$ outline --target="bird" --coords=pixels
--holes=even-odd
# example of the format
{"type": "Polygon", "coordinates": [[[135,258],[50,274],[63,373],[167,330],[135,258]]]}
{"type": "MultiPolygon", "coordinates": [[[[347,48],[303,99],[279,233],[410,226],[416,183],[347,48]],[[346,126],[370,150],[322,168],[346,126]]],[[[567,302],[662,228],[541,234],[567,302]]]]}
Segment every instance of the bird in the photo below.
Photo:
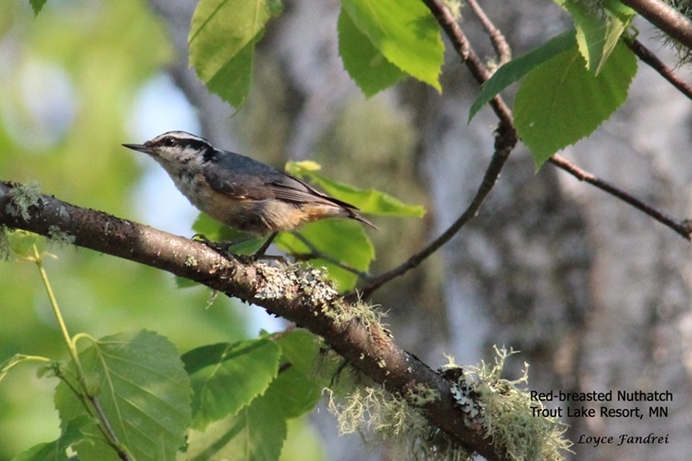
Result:
{"type": "Polygon", "coordinates": [[[302,180],[249,157],[215,147],[204,138],[182,131],[169,131],[141,144],[121,144],[127,148],[147,154],[162,166],[171,178],[179,191],[198,209],[222,224],[244,232],[254,237],[270,237],[263,247],[265,251],[278,232],[295,230],[307,223],[327,218],[345,218],[355,220],[376,229],[375,225],[360,215],[357,207],[321,192],[302,180]]]}

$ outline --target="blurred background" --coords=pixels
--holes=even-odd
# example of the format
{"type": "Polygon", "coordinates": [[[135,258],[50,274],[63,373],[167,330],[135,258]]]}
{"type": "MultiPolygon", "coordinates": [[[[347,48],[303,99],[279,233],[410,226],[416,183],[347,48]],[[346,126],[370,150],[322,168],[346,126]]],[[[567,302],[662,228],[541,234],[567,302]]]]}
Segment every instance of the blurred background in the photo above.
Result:
{"type": "MultiPolygon", "coordinates": [[[[468,109],[479,89],[449,50],[442,77],[443,94],[411,79],[366,101],[344,70],[337,52],[336,22],[340,6],[336,0],[285,0],[283,14],[270,23],[256,53],[253,89],[244,108],[237,113],[201,85],[187,64],[187,38],[194,0],[135,0],[49,1],[36,19],[27,1],[0,0],[0,180],[38,181],[43,193],[188,237],[197,214],[157,164],[120,146],[124,142],[138,143],[175,128],[201,134],[220,147],[248,155],[280,168],[289,159],[313,159],[321,163],[326,176],[364,188],[376,188],[430,210],[424,219],[380,218],[376,223],[383,231],[371,233],[378,255],[372,271],[377,274],[400,263],[449,226],[467,206],[492,155],[496,120],[487,108],[467,125],[468,109]]],[[[690,243],[623,203],[546,165],[537,175],[528,153],[520,146],[514,153],[479,217],[422,267],[380,289],[372,299],[390,313],[387,320],[398,343],[434,367],[446,363],[448,353],[461,365],[493,359],[493,343],[520,350],[508,363],[508,377],[518,377],[525,361],[530,363],[530,388],[541,391],[671,390],[668,418],[565,420],[572,426],[567,435],[669,434],[669,445],[575,446],[573,459],[687,460],[692,450],[692,313],[690,309],[690,243]]],[[[168,337],[184,352],[198,345],[256,336],[260,329],[279,330],[284,325],[261,310],[218,297],[209,307],[210,291],[202,288],[177,289],[171,275],[87,250],[53,245],[47,270],[72,335],[83,330],[96,338],[123,330],[152,329],[168,337]]],[[[627,103],[592,136],[563,153],[579,165],[637,194],[677,217],[690,216],[690,103],[642,64],[627,103]]],[[[34,264],[2,261],[0,271],[0,362],[18,352],[64,359],[67,355],[34,264]]],[[[58,435],[58,419],[51,400],[56,379],[37,379],[35,367],[26,363],[0,382],[0,460],[58,435]]],[[[291,425],[282,460],[337,460],[390,459],[387,449],[361,447],[360,436],[338,437],[336,425],[324,407],[291,425]]],[[[479,2],[507,36],[516,56],[570,27],[568,17],[550,0],[526,2],[479,2]]],[[[492,60],[492,48],[472,12],[464,10],[463,28],[482,58],[492,60]]],[[[676,57],[654,40],[647,24],[638,22],[642,40],[674,66],[676,57]]]]}

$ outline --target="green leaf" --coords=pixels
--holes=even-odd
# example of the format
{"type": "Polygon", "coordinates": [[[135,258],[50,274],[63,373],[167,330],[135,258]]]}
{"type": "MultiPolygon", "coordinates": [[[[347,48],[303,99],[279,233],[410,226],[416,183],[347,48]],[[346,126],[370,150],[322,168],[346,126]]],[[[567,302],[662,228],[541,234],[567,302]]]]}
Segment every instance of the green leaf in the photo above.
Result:
{"type": "Polygon", "coordinates": [[[574,0],[554,0],[568,11],[574,20],[576,32],[576,37],[580,52],[585,59],[587,68],[592,72],[598,75],[612,52],[624,30],[628,27],[635,15],[635,11],[615,0],[606,1],[603,8],[588,7],[582,2],[574,0]]]}
{"type": "Polygon", "coordinates": [[[540,65],[561,53],[566,51],[574,47],[576,43],[574,30],[570,30],[552,39],[522,56],[508,62],[502,66],[483,84],[481,92],[472,105],[469,114],[469,123],[482,107],[498,94],[511,84],[521,79],[531,71],[540,65]]]}
{"type": "Polygon", "coordinates": [[[384,56],[355,25],[348,14],[342,9],[338,19],[339,52],[342,58],[345,68],[367,98],[395,84],[407,75],[396,66],[389,62],[384,56]]]}
{"type": "Polygon", "coordinates": [[[194,461],[274,461],[278,460],[287,433],[286,420],[276,408],[276,402],[272,397],[260,396],[252,401],[250,405],[243,408],[234,415],[209,425],[203,433],[194,430],[190,432],[188,440],[187,459],[194,461]]]}
{"type": "MultiPolygon", "coordinates": [[[[79,354],[80,361],[84,372],[90,375],[90,387],[95,388],[93,375],[100,376],[100,390],[97,399],[110,425],[120,441],[138,461],[173,459],[177,450],[185,441],[185,431],[191,420],[190,396],[191,392],[190,381],[174,345],[165,338],[149,331],[122,333],[100,339],[79,354]]],[[[62,380],[56,390],[55,401],[61,420],[61,427],[67,428],[72,420],[87,416],[82,403],[62,380]]],[[[81,430],[86,434],[94,434],[90,443],[81,443],[75,447],[80,459],[119,460],[118,456],[98,435],[98,429],[92,423],[81,430]]],[[[64,376],[75,376],[74,364],[70,364],[64,376]]],[[[72,387],[81,390],[79,385],[71,378],[72,387]]]]}
{"type": "MultiPolygon", "coordinates": [[[[304,225],[299,233],[321,252],[359,271],[367,272],[370,264],[375,255],[371,240],[365,232],[362,225],[352,220],[338,219],[328,219],[304,225]]],[[[327,269],[329,278],[335,282],[341,291],[347,291],[354,287],[359,277],[352,272],[344,269],[329,261],[319,258],[309,261],[312,265],[319,268],[323,267],[327,269]]],[[[292,254],[308,254],[312,252],[307,246],[291,233],[281,233],[275,240],[276,245],[281,249],[292,254]]]]}
{"type": "Polygon", "coordinates": [[[254,52],[256,41],[254,38],[235,55],[210,79],[206,83],[208,89],[237,108],[242,106],[251,89],[254,52]]]}
{"type": "Polygon", "coordinates": [[[198,3],[193,16],[188,40],[190,49],[190,63],[195,69],[199,78],[214,92],[236,107],[241,106],[250,89],[254,48],[255,42],[260,38],[266,23],[273,14],[277,14],[281,8],[277,8],[276,0],[202,0],[198,3]]]}
{"type": "Polygon", "coordinates": [[[247,405],[255,398],[264,392],[277,375],[279,360],[281,351],[278,345],[267,339],[257,339],[230,344],[224,343],[205,346],[193,350],[183,355],[182,359],[191,378],[194,391],[192,403],[193,413],[193,427],[202,430],[210,423],[234,414],[241,408],[247,405]]]}
{"type": "Polygon", "coordinates": [[[280,373],[276,380],[272,383],[265,395],[270,396],[286,418],[294,418],[311,410],[320,399],[322,390],[327,384],[319,376],[315,369],[315,362],[319,353],[319,342],[315,335],[305,330],[295,330],[287,334],[280,336],[276,341],[282,349],[281,363],[289,367],[280,373]]]}
{"type": "MultiPolygon", "coordinates": [[[[200,213],[192,227],[195,232],[204,236],[211,241],[216,242],[231,242],[237,240],[241,240],[249,235],[248,234],[229,227],[214,220],[204,213],[200,213]]],[[[266,239],[264,238],[254,238],[232,246],[229,250],[234,254],[253,254],[260,248],[266,239]]]]}
{"type": "Polygon", "coordinates": [[[90,424],[92,419],[85,415],[69,421],[63,430],[59,438],[52,442],[39,444],[29,449],[24,451],[13,458],[12,461],[64,461],[68,460],[66,450],[76,444],[84,440],[84,436],[80,430],[90,424]]]}
{"type": "Polygon", "coordinates": [[[618,43],[599,75],[595,75],[586,69],[583,58],[576,47],[555,57],[534,70],[526,78],[519,89],[514,104],[515,125],[522,140],[531,150],[537,170],[551,156],[559,150],[590,134],[626,100],[629,86],[636,72],[637,64],[635,56],[624,44],[618,43]]]}
{"type": "Polygon", "coordinates": [[[355,25],[370,41],[375,48],[390,62],[408,74],[432,86],[440,92],[439,76],[443,62],[444,46],[440,37],[439,26],[428,9],[419,0],[342,0],[342,7],[348,14],[355,25]]]}
{"type": "Polygon", "coordinates": [[[302,162],[287,162],[286,171],[296,176],[306,179],[310,182],[316,184],[329,194],[357,207],[365,213],[381,215],[422,217],[425,213],[425,208],[417,205],[409,205],[383,192],[372,189],[366,190],[328,179],[316,172],[321,168],[317,163],[309,161],[302,162]]]}
{"type": "Polygon", "coordinates": [[[39,235],[28,231],[20,230],[14,230],[7,233],[10,249],[12,253],[22,258],[33,257],[33,246],[38,240],[39,235]]]}
{"type": "MultiPolygon", "coordinates": [[[[306,331],[297,330],[278,337],[276,341],[281,351],[281,363],[290,365],[271,383],[262,396],[257,397],[249,404],[240,409],[236,414],[210,424],[203,433],[196,431],[191,431],[187,453],[189,459],[195,461],[199,460],[276,461],[279,457],[287,433],[286,419],[296,417],[312,409],[320,397],[324,384],[315,376],[314,365],[319,346],[314,335],[306,331]]],[[[245,370],[246,375],[257,372],[253,366],[245,370]]]]}
{"type": "Polygon", "coordinates": [[[46,4],[47,0],[30,0],[30,3],[34,12],[34,15],[37,16],[41,11],[45,4],[46,4]]]}

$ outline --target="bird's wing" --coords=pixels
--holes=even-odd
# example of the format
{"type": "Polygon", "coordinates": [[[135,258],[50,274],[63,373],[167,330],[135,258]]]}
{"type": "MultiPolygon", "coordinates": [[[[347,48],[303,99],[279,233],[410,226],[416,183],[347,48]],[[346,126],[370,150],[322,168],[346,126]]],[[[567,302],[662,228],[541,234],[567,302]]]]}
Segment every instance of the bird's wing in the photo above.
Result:
{"type": "Polygon", "coordinates": [[[205,178],[212,189],[240,200],[244,199],[255,200],[277,199],[297,204],[312,203],[318,203],[355,210],[354,206],[331,197],[319,191],[305,182],[293,176],[250,158],[235,153],[227,153],[215,168],[206,168],[205,173],[205,178]]]}
{"type": "Polygon", "coordinates": [[[347,203],[329,196],[319,191],[305,182],[295,177],[285,173],[281,173],[281,176],[273,179],[270,184],[276,198],[283,200],[300,204],[308,202],[315,203],[315,202],[344,208],[353,210],[357,210],[357,208],[347,203]]]}
{"type": "Polygon", "coordinates": [[[238,200],[264,200],[276,197],[271,187],[267,183],[283,173],[269,166],[238,154],[232,154],[228,156],[214,168],[205,168],[204,177],[212,189],[238,200]]]}
{"type": "Polygon", "coordinates": [[[358,214],[359,209],[352,205],[324,194],[300,179],[244,156],[234,154],[233,162],[227,157],[228,163],[217,168],[210,168],[205,173],[205,178],[212,189],[238,200],[265,200],[276,199],[295,204],[299,206],[303,204],[320,204],[343,209],[350,218],[360,221],[376,229],[372,223],[358,214]],[[240,175],[238,171],[244,172],[240,175]]]}

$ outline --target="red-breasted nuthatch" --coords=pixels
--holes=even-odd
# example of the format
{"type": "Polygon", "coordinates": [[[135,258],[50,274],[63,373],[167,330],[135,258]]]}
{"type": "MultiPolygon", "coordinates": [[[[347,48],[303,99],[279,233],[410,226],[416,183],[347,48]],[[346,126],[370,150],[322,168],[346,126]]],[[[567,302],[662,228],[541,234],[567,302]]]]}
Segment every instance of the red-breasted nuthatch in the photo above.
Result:
{"type": "Polygon", "coordinates": [[[264,236],[282,231],[293,230],[306,223],[326,218],[338,217],[354,219],[375,228],[368,220],[359,215],[356,207],[320,192],[300,179],[245,156],[215,148],[203,138],[181,131],[170,131],[142,144],[124,144],[122,146],[151,155],[167,172],[177,187],[195,207],[221,223],[256,236],[264,236]]]}

